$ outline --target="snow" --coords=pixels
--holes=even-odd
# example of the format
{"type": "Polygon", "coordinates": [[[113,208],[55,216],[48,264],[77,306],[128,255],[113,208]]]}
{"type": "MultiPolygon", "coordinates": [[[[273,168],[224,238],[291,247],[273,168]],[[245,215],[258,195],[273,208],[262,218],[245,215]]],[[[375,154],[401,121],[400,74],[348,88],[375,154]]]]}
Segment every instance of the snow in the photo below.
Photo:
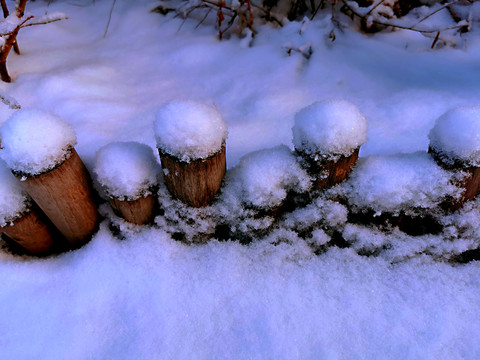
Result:
{"type": "Polygon", "coordinates": [[[0,134],[2,141],[2,148],[1,155],[3,159],[12,170],[30,176],[37,175],[48,171],[60,164],[69,157],[69,150],[74,147],[77,141],[74,129],[67,123],[61,120],[59,117],[47,112],[33,109],[22,110],[17,111],[4,123],[0,129],[0,134]]]}
{"type": "Polygon", "coordinates": [[[167,153],[176,157],[182,161],[189,162],[193,160],[206,158],[220,151],[226,140],[228,134],[226,126],[220,113],[213,107],[202,103],[191,101],[172,101],[165,104],[157,111],[154,126],[156,140],[158,148],[167,153]]]}
{"type": "Polygon", "coordinates": [[[449,110],[436,120],[435,125],[429,133],[430,145],[447,165],[459,162],[467,166],[480,166],[480,105],[466,107],[460,107],[449,110]]]}
{"type": "Polygon", "coordinates": [[[397,214],[401,211],[408,212],[418,209],[428,209],[432,211],[436,207],[449,196],[453,198],[460,198],[463,189],[455,185],[461,178],[461,174],[449,172],[437,165],[430,155],[425,152],[416,152],[416,153],[385,156],[372,156],[359,159],[358,163],[352,172],[348,181],[333,190],[345,196],[350,204],[361,211],[372,210],[378,214],[385,212],[397,214]]]}
{"type": "MultiPolygon", "coordinates": [[[[424,176],[430,169],[449,190],[447,178],[425,153],[436,119],[449,109],[477,105],[480,94],[478,79],[479,38],[477,24],[459,39],[458,48],[429,49],[433,40],[417,33],[402,30],[365,36],[354,31],[345,17],[337,18],[344,25],[343,32],[332,24],[330,9],[321,10],[308,25],[293,21],[278,29],[254,24],[256,32],[249,47],[234,36],[219,43],[213,17],[195,29],[199,21],[149,13],[157,0],[116,1],[108,34],[103,37],[112,1],[100,0],[83,3],[58,0],[50,3],[48,11],[68,13],[69,20],[22,29],[19,38],[22,56],[9,55],[8,66],[13,82],[0,87],[23,107],[54,113],[74,128],[79,140],[75,148],[90,170],[94,169],[96,152],[108,143],[136,141],[155,149],[156,141],[152,125],[160,105],[183,98],[218,108],[229,131],[227,150],[228,171],[216,202],[203,209],[190,209],[172,198],[161,181],[158,193],[160,211],[153,226],[134,226],[116,217],[106,201],[99,206],[104,217],[94,238],[82,249],[40,259],[0,251],[0,330],[0,359],[149,359],[153,358],[404,359],[480,359],[478,336],[480,332],[480,262],[458,263],[464,252],[480,248],[480,200],[470,202],[457,212],[436,214],[444,229],[438,233],[411,237],[398,229],[351,222],[351,203],[322,192],[311,198],[294,198],[295,207],[274,216],[246,206],[240,160],[252,153],[284,144],[293,150],[292,131],[297,111],[322,99],[344,99],[358,107],[366,117],[368,141],[362,145],[357,172],[367,163],[378,163],[387,172],[391,161],[407,199],[396,191],[384,209],[414,205],[436,204],[441,193],[437,182],[424,176]],[[298,52],[287,53],[282,46],[288,43],[299,49],[308,44],[314,51],[308,60],[298,52]],[[334,29],[337,38],[333,44],[327,35],[334,29]],[[410,175],[421,183],[406,184],[410,175]],[[405,164],[406,177],[398,169],[405,164]]],[[[45,13],[46,1],[29,2],[26,9],[37,15],[45,13]]],[[[0,106],[0,124],[15,112],[7,106],[0,106]]],[[[379,204],[382,187],[366,186],[379,204]]],[[[269,164],[256,164],[266,170],[269,164]]]]}
{"type": "Polygon", "coordinates": [[[341,155],[348,156],[367,141],[367,122],[365,117],[355,105],[343,99],[333,99],[314,103],[300,110],[295,116],[295,124],[293,128],[293,144],[297,150],[309,155],[314,158],[319,157],[329,160],[337,160],[341,155]]]}
{"type": "Polygon", "coordinates": [[[21,215],[27,211],[29,202],[29,196],[21,187],[17,179],[13,175],[10,170],[4,162],[0,160],[0,226],[3,227],[14,221],[21,215]]]}
{"type": "Polygon", "coordinates": [[[239,171],[238,175],[242,184],[245,202],[254,206],[264,208],[272,208],[281,205],[287,196],[288,192],[294,191],[300,193],[305,192],[311,188],[311,180],[309,176],[306,172],[300,165],[295,157],[287,146],[279,146],[274,148],[257,151],[246,155],[240,160],[239,171]]]}
{"type": "Polygon", "coordinates": [[[159,172],[159,165],[155,159],[153,151],[149,146],[135,142],[115,142],[104,146],[97,151],[95,165],[93,170],[99,183],[109,196],[115,197],[121,200],[133,200],[150,195],[152,190],[158,184],[157,176],[159,172]]]}

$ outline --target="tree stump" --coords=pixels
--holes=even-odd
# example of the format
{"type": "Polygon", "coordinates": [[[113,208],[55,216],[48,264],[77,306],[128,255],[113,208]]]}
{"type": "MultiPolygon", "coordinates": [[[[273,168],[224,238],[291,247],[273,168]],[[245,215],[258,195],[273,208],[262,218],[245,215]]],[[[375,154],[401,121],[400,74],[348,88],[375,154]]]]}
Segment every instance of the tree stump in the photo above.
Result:
{"type": "Polygon", "coordinates": [[[129,222],[138,225],[142,225],[147,224],[151,222],[154,216],[154,210],[156,202],[156,197],[152,194],[135,200],[121,200],[117,198],[111,198],[110,203],[113,209],[116,214],[124,219],[129,222]]]}
{"type": "Polygon", "coordinates": [[[465,189],[460,199],[449,199],[444,203],[444,207],[454,211],[462,207],[465,202],[474,199],[480,191],[480,167],[476,167],[467,165],[458,160],[451,164],[447,164],[442,160],[442,156],[435,150],[431,147],[429,147],[428,151],[439,166],[440,166],[446,170],[454,172],[462,172],[467,173],[467,176],[461,181],[460,186],[465,189]]]}
{"type": "Polygon", "coordinates": [[[297,152],[305,161],[308,172],[314,179],[312,189],[317,190],[323,190],[334,186],[345,180],[351,172],[359,157],[359,147],[349,156],[342,156],[337,160],[320,160],[316,161],[311,157],[297,150],[297,152]]]}
{"type": "Polygon", "coordinates": [[[32,254],[43,254],[48,252],[52,247],[54,245],[53,230],[47,219],[46,220],[40,209],[34,206],[21,216],[12,222],[14,224],[3,226],[0,230],[2,232],[32,254]]]}
{"type": "Polygon", "coordinates": [[[176,198],[194,207],[203,207],[209,205],[219,190],[226,171],[226,148],[224,143],[220,151],[204,159],[198,159],[188,162],[182,161],[175,157],[166,153],[159,149],[159,152],[164,173],[165,183],[171,194],[176,198]]]}
{"type": "MultiPolygon", "coordinates": [[[[22,178],[21,184],[70,244],[74,248],[82,246],[90,239],[97,227],[99,216],[93,188],[89,173],[76,151],[72,148],[70,157],[57,167],[40,175],[22,178]]],[[[20,178],[19,174],[15,175],[20,178]]]]}

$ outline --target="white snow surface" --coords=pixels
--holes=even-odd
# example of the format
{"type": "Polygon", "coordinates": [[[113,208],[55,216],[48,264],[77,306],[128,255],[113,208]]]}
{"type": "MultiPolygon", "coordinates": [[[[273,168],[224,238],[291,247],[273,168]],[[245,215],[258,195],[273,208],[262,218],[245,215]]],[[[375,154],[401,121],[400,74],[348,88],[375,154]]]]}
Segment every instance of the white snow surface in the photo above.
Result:
{"type": "MultiPolygon", "coordinates": [[[[101,0],[82,2],[60,0],[49,2],[48,13],[65,12],[70,20],[22,29],[18,38],[23,55],[9,54],[8,67],[13,83],[0,83],[0,88],[25,108],[34,108],[58,115],[75,129],[78,139],[76,149],[90,170],[94,168],[95,154],[102,146],[115,141],[137,141],[153,148],[157,145],[152,127],[159,105],[181,98],[218,106],[229,131],[227,154],[229,170],[217,202],[203,209],[187,208],[173,200],[160,182],[159,203],[163,211],[152,226],[133,226],[116,217],[107,203],[100,205],[105,217],[93,239],[81,249],[42,259],[0,253],[0,359],[248,359],[480,359],[480,265],[477,260],[464,264],[450,264],[452,257],[480,246],[480,200],[472,201],[457,212],[439,217],[445,229],[437,235],[410,236],[400,231],[349,223],[348,206],[320,196],[277,219],[268,216],[259,218],[242,204],[242,185],[238,178],[240,159],[249,153],[286,144],[293,150],[292,135],[296,111],[327,98],[345,99],[359,107],[368,121],[368,141],[361,147],[360,158],[398,156],[427,150],[434,121],[448,109],[477,104],[480,94],[478,83],[480,48],[478,23],[473,23],[472,32],[457,37],[457,48],[430,49],[433,39],[418,33],[401,30],[365,36],[354,31],[344,16],[337,18],[345,27],[342,32],[332,24],[330,9],[323,10],[306,26],[292,20],[279,29],[254,23],[256,33],[249,47],[235,36],[219,43],[214,25],[216,12],[196,29],[199,18],[182,19],[148,12],[159,3],[157,0],[117,0],[106,38],[102,37],[113,1],[101,0]],[[285,43],[304,49],[307,44],[314,50],[308,61],[298,52],[285,53],[285,43]],[[216,224],[225,222],[229,232],[222,242],[216,224]],[[333,44],[327,35],[334,29],[337,38],[333,44]],[[243,246],[242,232],[253,240],[243,246]]],[[[48,9],[45,1],[27,3],[27,11],[41,15],[48,9]]],[[[0,124],[15,111],[0,105],[0,124]]],[[[451,22],[450,13],[431,16],[428,26],[434,26],[438,15],[451,22]]]]}
{"type": "Polygon", "coordinates": [[[441,157],[446,163],[453,163],[456,161],[471,166],[480,166],[480,105],[454,108],[445,113],[436,120],[435,125],[429,133],[430,145],[441,157]]]}
{"type": "Polygon", "coordinates": [[[244,201],[251,205],[262,208],[272,208],[280,205],[285,199],[289,191],[294,191],[300,193],[305,192],[311,188],[311,179],[305,170],[301,167],[296,158],[288,147],[283,145],[270,149],[261,150],[245,155],[240,161],[238,175],[242,184],[244,201]]]}
{"type": "Polygon", "coordinates": [[[220,113],[212,106],[197,102],[191,101],[172,101],[165,104],[157,111],[154,126],[157,143],[158,148],[167,153],[174,156],[183,161],[188,162],[192,160],[206,158],[221,150],[222,146],[226,140],[228,133],[225,123],[220,113]]]}
{"type": "Polygon", "coordinates": [[[318,156],[329,160],[338,158],[340,155],[349,156],[367,140],[367,122],[365,117],[355,105],[343,99],[333,99],[314,103],[300,110],[295,116],[295,124],[293,128],[293,143],[296,149],[313,157],[318,156]]]}
{"type": "Polygon", "coordinates": [[[133,200],[150,195],[152,190],[158,183],[159,165],[154,156],[153,150],[147,145],[134,142],[115,142],[104,146],[98,150],[93,171],[97,180],[109,196],[115,197],[124,200],[133,200]]]}
{"type": "Polygon", "coordinates": [[[346,182],[338,186],[333,192],[339,192],[345,196],[350,204],[361,210],[372,210],[376,213],[388,212],[396,214],[402,211],[408,212],[417,209],[433,209],[449,196],[456,198],[461,196],[463,189],[455,185],[460,178],[461,174],[456,174],[445,170],[438,166],[429,154],[425,152],[416,152],[416,153],[385,156],[371,156],[360,159],[346,182]]]}
{"type": "Polygon", "coordinates": [[[17,111],[4,123],[0,129],[0,136],[2,140],[2,149],[0,153],[4,160],[12,170],[29,175],[37,175],[50,170],[64,161],[69,155],[69,149],[75,146],[77,140],[73,127],[59,118],[59,117],[47,112],[33,109],[22,110],[17,111]]]}
{"type": "Polygon", "coordinates": [[[7,225],[24,213],[28,208],[29,196],[22,188],[18,180],[13,175],[4,161],[0,160],[0,226],[2,227],[7,225]]]}

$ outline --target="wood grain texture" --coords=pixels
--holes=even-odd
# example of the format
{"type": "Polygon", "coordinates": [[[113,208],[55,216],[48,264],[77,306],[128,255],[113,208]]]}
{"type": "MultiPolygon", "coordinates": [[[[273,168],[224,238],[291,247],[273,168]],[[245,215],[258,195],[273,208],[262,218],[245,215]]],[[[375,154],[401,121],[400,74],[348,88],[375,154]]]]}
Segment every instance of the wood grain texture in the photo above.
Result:
{"type": "Polygon", "coordinates": [[[33,254],[42,254],[48,252],[54,244],[53,232],[49,224],[43,220],[41,212],[35,208],[32,209],[13,222],[13,225],[7,225],[1,228],[1,231],[28,251],[33,254]]]}
{"type": "Polygon", "coordinates": [[[336,161],[314,161],[310,156],[297,151],[305,160],[307,162],[310,175],[314,177],[313,190],[322,190],[336,185],[345,180],[358,160],[359,152],[359,147],[349,156],[342,156],[336,161]]]}
{"type": "Polygon", "coordinates": [[[452,164],[445,164],[442,160],[441,155],[437,153],[433,148],[429,148],[428,152],[430,153],[439,166],[449,171],[457,172],[462,171],[468,174],[466,177],[459,185],[465,189],[460,199],[448,199],[444,204],[444,208],[451,210],[456,210],[463,206],[464,202],[474,199],[480,191],[480,168],[466,165],[459,162],[452,164]]]}
{"type": "Polygon", "coordinates": [[[226,171],[226,149],[224,144],[221,151],[205,159],[194,160],[188,163],[181,161],[177,158],[163,152],[159,149],[160,156],[163,169],[168,171],[164,177],[167,188],[174,197],[194,207],[204,207],[211,203],[219,190],[226,171]]]}
{"type": "Polygon", "coordinates": [[[116,214],[124,219],[129,222],[138,225],[142,225],[147,224],[151,222],[154,216],[154,210],[155,206],[156,198],[152,193],[151,195],[135,200],[130,201],[124,200],[120,200],[116,198],[111,198],[110,203],[112,207],[116,214]]]}
{"type": "Polygon", "coordinates": [[[29,177],[24,181],[20,182],[23,187],[48,217],[73,248],[79,247],[88,242],[96,229],[99,219],[98,211],[90,176],[84,164],[74,149],[72,149],[72,154],[64,163],[52,170],[34,177],[29,177]]]}

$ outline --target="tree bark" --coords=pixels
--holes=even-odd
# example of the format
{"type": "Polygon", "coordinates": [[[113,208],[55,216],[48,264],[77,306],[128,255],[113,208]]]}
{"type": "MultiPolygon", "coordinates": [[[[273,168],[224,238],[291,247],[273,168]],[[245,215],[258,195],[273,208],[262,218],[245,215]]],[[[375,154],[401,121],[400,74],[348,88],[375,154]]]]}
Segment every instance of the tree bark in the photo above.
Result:
{"type": "Polygon", "coordinates": [[[28,251],[33,254],[43,254],[48,252],[54,244],[54,240],[53,235],[54,231],[48,221],[37,207],[35,206],[13,222],[13,225],[7,225],[1,228],[1,231],[28,251]]]}
{"type": "Polygon", "coordinates": [[[211,203],[219,190],[226,171],[226,149],[224,144],[219,152],[205,159],[199,159],[187,163],[176,158],[159,150],[162,165],[165,175],[165,184],[172,195],[176,198],[194,207],[204,207],[211,203]]]}
{"type": "Polygon", "coordinates": [[[22,187],[26,190],[70,244],[74,248],[79,247],[89,241],[97,227],[99,219],[96,197],[92,185],[90,176],[84,164],[73,148],[70,157],[57,167],[45,173],[31,177],[21,182],[22,187]]]}
{"type": "Polygon", "coordinates": [[[315,161],[308,155],[297,150],[297,151],[307,163],[307,168],[310,174],[315,179],[313,185],[313,190],[322,190],[337,185],[346,179],[350,173],[358,158],[359,154],[359,147],[349,156],[342,156],[336,161],[315,161]]]}
{"type": "Polygon", "coordinates": [[[110,203],[115,213],[124,219],[128,222],[138,225],[142,225],[147,224],[151,222],[154,216],[154,210],[156,202],[156,198],[153,193],[151,195],[135,200],[130,201],[126,200],[120,200],[116,198],[111,198],[110,203]]]}
{"type": "Polygon", "coordinates": [[[480,191],[480,168],[466,165],[456,161],[453,165],[445,164],[442,160],[440,154],[436,152],[433,148],[429,147],[428,151],[434,159],[438,165],[446,170],[455,172],[461,171],[467,173],[466,177],[460,184],[464,191],[460,199],[449,199],[445,202],[443,207],[450,210],[456,210],[463,206],[463,204],[467,201],[473,200],[477,195],[480,191]]]}

